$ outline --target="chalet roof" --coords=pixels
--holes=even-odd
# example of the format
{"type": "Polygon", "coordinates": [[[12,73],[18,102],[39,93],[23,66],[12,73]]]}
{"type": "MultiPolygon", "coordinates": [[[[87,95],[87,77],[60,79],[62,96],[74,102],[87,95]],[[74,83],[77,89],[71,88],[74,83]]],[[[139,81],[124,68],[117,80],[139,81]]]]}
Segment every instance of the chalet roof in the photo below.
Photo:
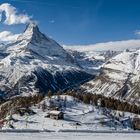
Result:
{"type": "Polygon", "coordinates": [[[53,110],[49,112],[49,114],[54,115],[58,115],[63,112],[60,111],[53,110]]]}

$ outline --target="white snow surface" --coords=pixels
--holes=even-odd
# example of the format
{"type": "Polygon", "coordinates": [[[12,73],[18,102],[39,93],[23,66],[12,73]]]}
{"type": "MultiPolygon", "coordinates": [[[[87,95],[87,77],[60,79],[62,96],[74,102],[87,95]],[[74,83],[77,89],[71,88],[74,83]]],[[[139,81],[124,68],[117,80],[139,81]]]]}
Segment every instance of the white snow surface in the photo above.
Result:
{"type": "Polygon", "coordinates": [[[92,139],[97,140],[106,140],[104,139],[111,140],[139,140],[140,134],[136,133],[137,134],[133,133],[129,133],[125,134],[119,133],[121,134],[116,133],[118,134],[110,133],[0,133],[1,136],[1,140],[32,140],[30,139],[37,140],[47,140],[45,139],[50,140],[94,140],[92,139]]]}

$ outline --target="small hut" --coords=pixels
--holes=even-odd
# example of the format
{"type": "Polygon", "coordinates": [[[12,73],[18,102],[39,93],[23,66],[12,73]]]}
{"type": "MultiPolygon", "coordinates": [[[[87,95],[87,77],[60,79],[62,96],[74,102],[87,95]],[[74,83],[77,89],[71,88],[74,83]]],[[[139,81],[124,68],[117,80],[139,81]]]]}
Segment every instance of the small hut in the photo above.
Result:
{"type": "Polygon", "coordinates": [[[135,117],[133,120],[133,128],[136,130],[140,130],[140,118],[135,117]]]}
{"type": "Polygon", "coordinates": [[[53,110],[48,113],[48,114],[51,119],[57,119],[55,120],[64,119],[64,113],[60,111],[54,110],[53,110]]]}

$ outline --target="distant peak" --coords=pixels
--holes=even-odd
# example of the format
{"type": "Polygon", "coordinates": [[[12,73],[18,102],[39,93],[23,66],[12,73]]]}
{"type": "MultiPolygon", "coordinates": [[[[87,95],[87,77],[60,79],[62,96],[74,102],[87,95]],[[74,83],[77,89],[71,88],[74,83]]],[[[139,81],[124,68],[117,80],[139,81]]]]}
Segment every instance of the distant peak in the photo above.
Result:
{"type": "Polygon", "coordinates": [[[29,33],[27,32],[31,33],[35,32],[39,32],[39,29],[36,23],[31,23],[27,25],[25,30],[24,33],[29,33]]]}
{"type": "Polygon", "coordinates": [[[46,38],[39,30],[39,29],[36,23],[31,23],[29,24],[28,24],[24,32],[21,36],[19,36],[18,40],[28,39],[29,40],[32,42],[40,42],[41,40],[46,38]]]}

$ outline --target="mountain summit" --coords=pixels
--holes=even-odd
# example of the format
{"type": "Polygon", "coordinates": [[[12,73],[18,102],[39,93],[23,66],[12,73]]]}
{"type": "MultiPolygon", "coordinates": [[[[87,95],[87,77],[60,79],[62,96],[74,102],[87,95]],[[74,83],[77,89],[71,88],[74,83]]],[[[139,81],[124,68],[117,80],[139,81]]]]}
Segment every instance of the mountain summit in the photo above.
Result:
{"type": "Polygon", "coordinates": [[[53,57],[60,57],[66,60],[67,59],[69,61],[75,61],[71,59],[73,59],[57,42],[50,38],[46,36],[42,33],[40,32],[38,26],[36,24],[30,23],[26,28],[26,29],[23,34],[20,35],[17,40],[14,44],[9,46],[7,50],[8,52],[12,52],[11,51],[15,53],[16,52],[21,52],[25,51],[29,53],[31,53],[39,57],[42,57],[44,59],[49,59],[49,56],[53,57]]]}
{"type": "Polygon", "coordinates": [[[54,92],[60,90],[64,90],[93,78],[93,75],[89,74],[82,70],[77,64],[74,58],[66,51],[57,42],[41,33],[37,25],[33,24],[29,24],[23,34],[20,35],[16,42],[12,43],[13,44],[8,44],[3,52],[3,56],[0,60],[0,81],[1,97],[10,97],[16,95],[25,95],[25,96],[34,94],[39,93],[37,92],[47,94],[48,90],[50,90],[54,92]]]}
{"type": "MultiPolygon", "coordinates": [[[[37,39],[40,39],[39,37],[42,36],[44,36],[45,39],[45,36],[40,32],[38,27],[37,24],[33,23],[31,23],[27,25],[25,30],[23,34],[18,37],[18,40],[28,39],[32,40],[30,39],[36,39],[34,38],[36,35],[37,39]]],[[[38,41],[40,40],[36,40],[38,41]]]]}

